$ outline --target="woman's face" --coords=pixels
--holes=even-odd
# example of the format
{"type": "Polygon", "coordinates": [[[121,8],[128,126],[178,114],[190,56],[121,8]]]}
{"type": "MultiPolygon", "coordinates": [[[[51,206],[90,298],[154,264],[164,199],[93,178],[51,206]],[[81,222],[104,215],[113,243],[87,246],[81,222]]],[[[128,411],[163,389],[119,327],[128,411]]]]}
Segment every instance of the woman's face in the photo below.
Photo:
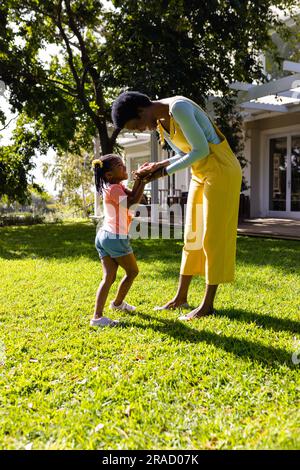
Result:
{"type": "Polygon", "coordinates": [[[128,130],[134,131],[138,131],[142,132],[146,130],[151,130],[149,131],[155,130],[157,126],[157,122],[153,115],[152,114],[152,106],[148,106],[150,107],[143,108],[139,108],[139,116],[130,120],[126,122],[124,127],[128,130]]]}

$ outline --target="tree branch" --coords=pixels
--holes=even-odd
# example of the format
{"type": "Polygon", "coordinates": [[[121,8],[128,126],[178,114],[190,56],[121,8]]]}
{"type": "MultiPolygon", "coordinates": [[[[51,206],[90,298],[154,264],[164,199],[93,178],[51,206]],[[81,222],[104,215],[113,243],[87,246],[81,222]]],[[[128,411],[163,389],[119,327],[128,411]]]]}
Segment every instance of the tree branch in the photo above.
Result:
{"type": "Polygon", "coordinates": [[[75,21],[73,12],[70,5],[70,1],[69,0],[65,0],[66,9],[68,16],[68,22],[71,29],[74,33],[77,38],[79,45],[82,57],[82,61],[85,66],[89,63],[89,59],[84,40],[77,26],[75,21]]]}
{"type": "Polygon", "coordinates": [[[90,106],[88,101],[85,96],[84,89],[76,69],[74,62],[74,58],[71,46],[68,38],[63,28],[61,15],[62,11],[62,0],[60,0],[58,4],[58,8],[57,12],[58,14],[57,19],[58,17],[57,25],[59,29],[61,36],[63,39],[67,49],[68,57],[68,62],[75,81],[79,99],[80,99],[87,113],[90,117],[98,129],[101,124],[98,117],[94,112],[90,106]]]}
{"type": "Polygon", "coordinates": [[[79,96],[75,93],[78,91],[65,83],[58,80],[48,78],[46,79],[52,83],[54,83],[60,85],[65,88],[58,87],[58,89],[59,89],[70,95],[71,96],[75,97],[79,96]]]}
{"type": "Polygon", "coordinates": [[[75,48],[79,50],[80,51],[81,50],[79,45],[74,42],[70,41],[69,40],[70,45],[75,48]]]}
{"type": "Polygon", "coordinates": [[[65,32],[62,25],[61,13],[62,11],[62,0],[59,0],[58,5],[58,20],[57,25],[59,29],[61,36],[63,39],[65,43],[67,49],[68,55],[68,62],[77,86],[77,87],[78,92],[81,88],[80,80],[75,67],[74,62],[73,54],[69,41],[65,32]]]}
{"type": "Polygon", "coordinates": [[[7,124],[2,128],[1,127],[0,132],[4,130],[8,127],[10,123],[18,117],[18,115],[15,116],[9,120],[7,124]]]}
{"type": "Polygon", "coordinates": [[[74,33],[78,41],[81,53],[81,60],[84,67],[84,70],[81,81],[81,86],[83,90],[86,73],[87,74],[88,72],[92,80],[95,94],[95,101],[102,113],[101,115],[94,113],[97,118],[97,126],[99,133],[102,146],[107,147],[107,146],[111,147],[111,141],[108,136],[105,117],[104,116],[104,99],[101,86],[100,86],[98,74],[96,70],[93,66],[88,53],[85,42],[81,33],[76,23],[72,9],[71,10],[70,0],[64,0],[66,6],[66,10],[68,15],[68,22],[69,26],[74,33]]]}
{"type": "Polygon", "coordinates": [[[117,138],[121,131],[121,129],[114,129],[114,130],[110,138],[111,142],[114,144],[117,138]]]}
{"type": "Polygon", "coordinates": [[[81,33],[76,23],[72,9],[71,10],[70,0],[65,0],[66,9],[68,14],[69,21],[69,25],[71,29],[74,33],[78,40],[81,53],[82,62],[85,67],[90,75],[92,79],[96,96],[96,103],[104,110],[104,103],[102,91],[99,82],[98,74],[96,70],[93,66],[92,62],[89,57],[85,43],[81,33]]]}
{"type": "Polygon", "coordinates": [[[88,73],[88,68],[86,65],[85,67],[81,77],[81,85],[83,89],[84,85],[87,73],[88,73]]]}

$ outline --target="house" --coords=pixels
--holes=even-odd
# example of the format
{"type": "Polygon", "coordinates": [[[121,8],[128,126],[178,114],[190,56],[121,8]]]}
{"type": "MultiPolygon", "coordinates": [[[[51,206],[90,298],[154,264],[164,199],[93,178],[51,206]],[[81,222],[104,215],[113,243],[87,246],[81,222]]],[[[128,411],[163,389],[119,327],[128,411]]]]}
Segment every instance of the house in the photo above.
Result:
{"type": "Polygon", "coordinates": [[[249,190],[251,213],[251,217],[264,217],[300,219],[300,64],[288,61],[284,61],[283,66],[284,70],[293,72],[289,75],[262,85],[242,84],[236,83],[231,86],[239,90],[237,105],[242,111],[244,116],[245,144],[245,155],[249,164],[244,174],[250,186],[249,190]]]}
{"type": "MultiPolygon", "coordinates": [[[[236,106],[243,116],[244,120],[245,156],[248,161],[248,165],[244,170],[244,176],[250,188],[244,193],[250,200],[250,218],[261,217],[300,219],[300,63],[284,60],[282,70],[276,69],[275,65],[268,63],[268,53],[262,57],[264,64],[264,70],[270,82],[262,84],[234,83],[230,87],[238,91],[236,106]]],[[[119,144],[123,146],[130,182],[131,172],[147,161],[155,161],[168,158],[168,152],[160,147],[154,133],[147,132],[135,134],[125,132],[121,134],[118,140],[119,144]]],[[[165,210],[170,204],[185,200],[191,175],[189,169],[186,169],[154,182],[146,188],[151,204],[158,203],[165,210]]],[[[282,43],[274,32],[273,39],[280,51],[282,57],[289,58],[291,51],[288,44],[282,43]]],[[[296,23],[289,17],[282,19],[292,28],[297,28],[296,23]]],[[[208,113],[213,117],[211,100],[207,105],[208,113]]]]}
{"type": "MultiPolygon", "coordinates": [[[[300,64],[285,61],[284,69],[295,73],[261,85],[238,83],[233,84],[232,88],[239,90],[237,106],[244,116],[245,155],[249,165],[244,169],[245,178],[250,188],[244,193],[250,197],[250,217],[256,217],[291,218],[300,219],[300,64]]],[[[118,142],[124,147],[124,153],[129,174],[147,161],[163,160],[168,157],[168,152],[162,149],[150,132],[146,132],[139,134],[123,133],[118,142]]],[[[162,207],[166,207],[170,201],[178,201],[188,190],[190,175],[190,170],[186,169],[178,172],[169,177],[158,179],[156,191],[152,191],[152,202],[159,202],[162,207]]],[[[147,190],[150,195],[151,189],[150,184],[147,190]]]]}

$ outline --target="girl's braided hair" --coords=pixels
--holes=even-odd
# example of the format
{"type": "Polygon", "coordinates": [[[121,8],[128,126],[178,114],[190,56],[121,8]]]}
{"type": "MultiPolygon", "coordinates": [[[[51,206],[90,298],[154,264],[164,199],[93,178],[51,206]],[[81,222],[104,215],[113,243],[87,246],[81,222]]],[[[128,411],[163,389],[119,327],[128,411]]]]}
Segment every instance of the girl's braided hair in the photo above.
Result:
{"type": "Polygon", "coordinates": [[[105,173],[111,169],[111,164],[117,160],[115,159],[119,159],[120,157],[114,154],[107,154],[98,159],[93,160],[92,164],[94,168],[94,174],[96,190],[98,194],[102,195],[103,190],[107,183],[106,176],[105,178],[105,173]]]}

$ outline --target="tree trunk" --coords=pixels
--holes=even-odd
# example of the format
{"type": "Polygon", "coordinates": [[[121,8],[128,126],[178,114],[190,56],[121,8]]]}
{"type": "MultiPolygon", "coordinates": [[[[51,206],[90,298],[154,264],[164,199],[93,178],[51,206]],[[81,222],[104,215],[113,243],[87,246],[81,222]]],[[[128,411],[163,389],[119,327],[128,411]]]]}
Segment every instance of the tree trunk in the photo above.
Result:
{"type": "Polygon", "coordinates": [[[99,137],[100,141],[100,154],[103,155],[110,153],[113,153],[113,150],[115,142],[111,141],[111,140],[108,135],[106,121],[105,123],[101,122],[100,122],[97,127],[99,137]]]}
{"type": "Polygon", "coordinates": [[[113,153],[117,138],[121,130],[122,129],[115,129],[110,137],[108,135],[106,122],[98,125],[97,126],[98,136],[99,134],[100,147],[99,154],[95,157],[99,158],[100,155],[104,155],[109,153],[113,153]]]}
{"type": "Polygon", "coordinates": [[[84,215],[87,219],[88,215],[88,211],[87,208],[85,192],[84,187],[84,183],[82,183],[82,192],[83,208],[84,215]]]}

